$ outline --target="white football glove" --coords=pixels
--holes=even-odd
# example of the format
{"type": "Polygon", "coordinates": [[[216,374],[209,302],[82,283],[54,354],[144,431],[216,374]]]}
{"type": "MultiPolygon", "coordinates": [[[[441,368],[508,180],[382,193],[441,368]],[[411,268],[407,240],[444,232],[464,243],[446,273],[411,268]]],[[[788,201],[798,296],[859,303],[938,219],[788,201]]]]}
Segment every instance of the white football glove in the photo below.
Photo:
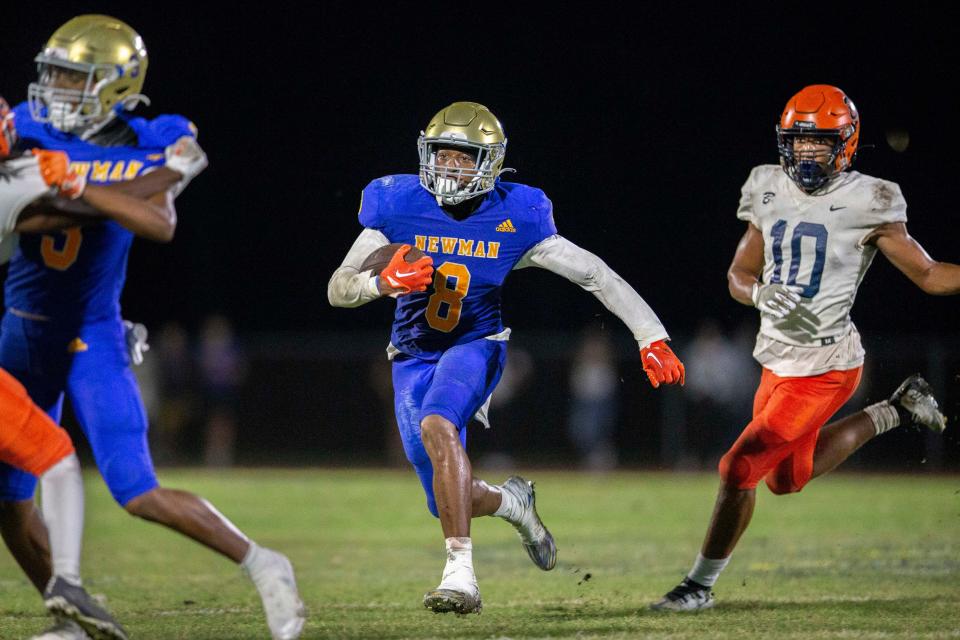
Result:
{"type": "Polygon", "coordinates": [[[183,177],[175,188],[175,196],[184,190],[192,179],[206,168],[208,164],[207,156],[193,136],[182,136],[174,143],[165,148],[165,167],[180,173],[183,177]]]}
{"type": "Polygon", "coordinates": [[[148,334],[147,328],[141,323],[135,323],[128,320],[123,320],[125,339],[129,357],[134,365],[141,365],[144,359],[144,353],[150,350],[150,346],[147,342],[148,334]]]}
{"type": "Polygon", "coordinates": [[[770,314],[779,319],[787,318],[797,308],[801,298],[802,287],[780,284],[762,284],[758,282],[753,285],[751,297],[754,304],[761,312],[770,314]]]}

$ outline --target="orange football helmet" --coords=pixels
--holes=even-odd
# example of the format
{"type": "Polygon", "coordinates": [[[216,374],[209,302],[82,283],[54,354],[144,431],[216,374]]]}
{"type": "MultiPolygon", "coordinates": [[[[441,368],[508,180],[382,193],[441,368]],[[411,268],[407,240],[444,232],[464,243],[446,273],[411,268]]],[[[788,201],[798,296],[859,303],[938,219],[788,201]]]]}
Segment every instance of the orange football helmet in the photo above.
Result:
{"type": "Polygon", "coordinates": [[[841,89],[830,85],[812,85],[804,88],[789,100],[776,127],[779,152],[782,166],[789,177],[804,191],[812,192],[822,187],[836,175],[852,167],[856,156],[860,133],[860,119],[855,105],[841,89]],[[826,161],[811,154],[798,154],[794,148],[794,140],[798,137],[823,138],[832,140],[833,148],[826,161]]]}

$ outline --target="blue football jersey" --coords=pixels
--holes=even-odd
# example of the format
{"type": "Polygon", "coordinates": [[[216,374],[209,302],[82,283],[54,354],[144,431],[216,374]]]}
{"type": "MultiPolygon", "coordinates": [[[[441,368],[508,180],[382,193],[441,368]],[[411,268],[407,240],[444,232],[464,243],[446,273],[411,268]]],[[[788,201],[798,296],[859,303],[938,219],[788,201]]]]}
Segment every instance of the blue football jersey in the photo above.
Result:
{"type": "MultiPolygon", "coordinates": [[[[20,238],[19,248],[12,258],[5,287],[6,305],[19,310],[60,320],[87,322],[119,316],[119,300],[125,278],[127,258],[134,235],[113,221],[104,221],[49,234],[23,234],[20,238]]],[[[120,137],[104,146],[91,143],[34,120],[26,103],[21,103],[14,110],[21,147],[60,150],[67,152],[71,160],[71,167],[93,184],[105,184],[128,180],[165,163],[164,149],[184,135],[195,136],[195,128],[189,120],[179,115],[163,115],[151,120],[132,116],[129,112],[118,111],[117,118],[120,122],[107,126],[120,133],[120,137]]]]}
{"type": "Polygon", "coordinates": [[[379,230],[392,242],[409,243],[433,257],[435,272],[433,284],[426,292],[409,294],[398,299],[391,339],[394,346],[402,352],[426,360],[436,360],[448,348],[501,332],[503,328],[501,314],[501,288],[509,272],[529,249],[544,239],[557,233],[552,214],[552,204],[541,190],[515,183],[499,182],[470,217],[459,221],[446,214],[434,197],[421,186],[417,175],[393,175],[374,180],[364,189],[359,218],[362,226],[379,230]]]}

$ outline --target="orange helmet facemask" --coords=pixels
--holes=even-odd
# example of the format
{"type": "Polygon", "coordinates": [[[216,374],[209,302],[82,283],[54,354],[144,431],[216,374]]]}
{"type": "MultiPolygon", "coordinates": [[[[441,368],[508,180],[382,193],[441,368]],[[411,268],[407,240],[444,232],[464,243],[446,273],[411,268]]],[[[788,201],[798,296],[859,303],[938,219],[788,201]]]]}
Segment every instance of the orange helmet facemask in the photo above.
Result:
{"type": "Polygon", "coordinates": [[[850,168],[855,160],[860,132],[860,119],[855,105],[839,88],[828,85],[811,85],[803,89],[788,101],[776,129],[781,165],[786,173],[800,188],[809,193],[820,189],[839,173],[850,168]],[[794,142],[797,137],[825,138],[833,141],[833,148],[827,159],[817,158],[811,153],[796,153],[794,142]]]}

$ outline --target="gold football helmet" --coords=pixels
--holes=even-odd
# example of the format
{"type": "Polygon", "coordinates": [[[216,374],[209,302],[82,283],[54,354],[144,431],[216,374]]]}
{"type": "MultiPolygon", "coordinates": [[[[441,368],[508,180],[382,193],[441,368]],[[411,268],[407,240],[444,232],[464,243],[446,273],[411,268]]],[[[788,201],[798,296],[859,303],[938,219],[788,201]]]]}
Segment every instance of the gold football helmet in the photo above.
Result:
{"type": "Polygon", "coordinates": [[[141,94],[148,63],[147,51],[141,37],[129,26],[118,19],[103,15],[81,15],[70,20],[55,31],[35,60],[38,64],[39,81],[29,84],[28,99],[32,117],[39,122],[48,122],[58,129],[86,137],[98,130],[113,118],[116,108],[132,109],[140,101],[148,101],[141,94]]]}
{"type": "Polygon", "coordinates": [[[473,102],[455,102],[436,114],[421,133],[418,142],[420,165],[419,175],[421,185],[444,205],[454,205],[493,190],[498,176],[504,171],[503,166],[507,141],[502,126],[496,117],[483,105],[473,102]],[[435,153],[442,148],[452,148],[471,154],[475,160],[475,168],[456,168],[437,166],[435,153]]]}

